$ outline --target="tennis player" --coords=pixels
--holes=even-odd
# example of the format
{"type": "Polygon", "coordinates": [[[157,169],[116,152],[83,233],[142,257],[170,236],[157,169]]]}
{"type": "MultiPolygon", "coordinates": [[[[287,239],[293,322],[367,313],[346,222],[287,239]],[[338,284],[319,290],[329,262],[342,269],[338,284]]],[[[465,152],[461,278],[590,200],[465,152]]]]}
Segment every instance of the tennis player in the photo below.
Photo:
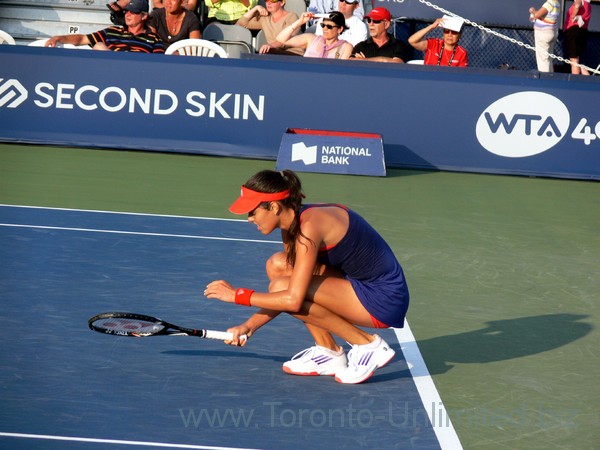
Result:
{"type": "Polygon", "coordinates": [[[234,340],[226,342],[232,345],[245,345],[247,341],[239,339],[240,335],[252,336],[257,330],[283,312],[303,321],[314,339],[316,345],[302,351],[282,365],[286,373],[309,376],[325,375],[334,376],[339,383],[357,384],[367,380],[377,368],[384,366],[392,359],[395,353],[380,336],[368,333],[359,327],[377,328],[402,327],[409,303],[409,294],[402,268],[387,243],[361,216],[343,205],[333,204],[302,204],[304,196],[300,179],[290,169],[282,172],[266,170],[256,174],[241,187],[241,195],[228,209],[235,214],[248,214],[248,221],[255,224],[260,232],[266,235],[277,229],[281,230],[285,250],[271,256],[265,265],[270,282],[268,293],[259,293],[247,288],[235,288],[223,279],[208,284],[204,293],[206,297],[261,308],[245,322],[228,330],[234,334],[234,340]],[[352,346],[347,356],[343,348],[336,343],[334,335],[346,340],[352,346]]]}

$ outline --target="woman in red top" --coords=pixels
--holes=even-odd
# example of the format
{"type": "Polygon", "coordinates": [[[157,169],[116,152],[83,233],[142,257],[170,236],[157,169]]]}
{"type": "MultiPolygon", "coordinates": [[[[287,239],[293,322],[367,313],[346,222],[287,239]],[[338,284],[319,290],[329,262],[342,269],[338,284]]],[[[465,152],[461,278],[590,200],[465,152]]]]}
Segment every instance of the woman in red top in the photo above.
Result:
{"type": "Polygon", "coordinates": [[[417,50],[425,52],[424,61],[425,65],[447,66],[464,67],[468,66],[468,55],[466,50],[458,44],[461,34],[461,22],[454,18],[438,18],[430,25],[414,33],[407,41],[417,50]],[[424,39],[429,32],[439,27],[444,28],[443,39],[435,38],[424,39]],[[457,21],[460,25],[456,26],[457,21]],[[448,22],[447,26],[444,22],[448,22]]]}

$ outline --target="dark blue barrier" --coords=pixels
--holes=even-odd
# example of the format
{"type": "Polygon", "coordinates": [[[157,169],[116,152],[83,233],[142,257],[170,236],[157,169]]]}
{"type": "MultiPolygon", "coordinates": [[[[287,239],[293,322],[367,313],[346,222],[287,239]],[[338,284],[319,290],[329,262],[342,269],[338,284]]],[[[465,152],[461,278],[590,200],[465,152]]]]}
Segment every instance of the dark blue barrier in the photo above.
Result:
{"type": "Polygon", "coordinates": [[[445,68],[289,57],[256,57],[246,60],[226,60],[175,56],[134,54],[12,46],[0,46],[0,141],[182,152],[271,159],[275,160],[283,133],[289,128],[297,128],[375,133],[382,134],[387,166],[413,168],[600,179],[600,77],[573,77],[563,74],[540,75],[535,72],[445,68]]]}

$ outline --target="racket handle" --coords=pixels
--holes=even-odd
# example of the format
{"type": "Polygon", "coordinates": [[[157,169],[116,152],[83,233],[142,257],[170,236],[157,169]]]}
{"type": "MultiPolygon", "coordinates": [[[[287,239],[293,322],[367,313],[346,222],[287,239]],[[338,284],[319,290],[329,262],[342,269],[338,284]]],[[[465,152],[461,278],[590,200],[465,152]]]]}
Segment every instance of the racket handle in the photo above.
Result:
{"type": "MultiPolygon", "coordinates": [[[[205,338],[211,339],[222,340],[233,340],[233,333],[220,331],[206,330],[206,333],[205,338]]],[[[247,340],[247,336],[245,335],[241,335],[239,340],[247,340]]]]}

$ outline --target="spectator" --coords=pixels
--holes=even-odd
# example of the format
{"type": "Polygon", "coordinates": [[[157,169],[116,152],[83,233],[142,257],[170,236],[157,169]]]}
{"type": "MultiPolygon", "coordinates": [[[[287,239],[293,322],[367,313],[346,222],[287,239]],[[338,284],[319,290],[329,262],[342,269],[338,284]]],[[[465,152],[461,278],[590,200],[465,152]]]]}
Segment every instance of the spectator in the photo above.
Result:
{"type": "MultiPolygon", "coordinates": [[[[277,35],[285,28],[291,25],[298,20],[298,14],[285,10],[285,0],[266,0],[266,8],[262,6],[258,5],[251,9],[240,18],[236,24],[252,30],[263,30],[267,43],[259,48],[259,53],[264,54],[270,52],[274,47],[278,47],[278,51],[284,51],[276,42],[277,35]]],[[[293,54],[302,55],[304,51],[298,48],[288,50],[293,54]]],[[[299,34],[300,29],[296,29],[293,35],[299,34]]]]}
{"type": "Polygon", "coordinates": [[[530,21],[534,22],[534,34],[536,53],[536,59],[538,71],[543,72],[554,72],[552,60],[549,54],[553,52],[558,35],[558,22],[560,14],[560,4],[558,0],[546,0],[542,7],[536,10],[533,6],[529,9],[530,17],[530,21]]]}
{"type": "Polygon", "coordinates": [[[119,0],[106,4],[106,5],[110,11],[110,19],[112,23],[119,26],[125,26],[125,21],[124,17],[125,13],[125,7],[129,4],[130,0],[119,0]]]}
{"type": "Polygon", "coordinates": [[[460,38],[464,21],[454,17],[445,16],[435,20],[432,24],[418,31],[409,37],[408,41],[417,51],[425,51],[424,64],[427,65],[465,67],[468,66],[468,55],[466,50],[462,47],[458,45],[460,38]],[[435,38],[424,39],[427,34],[438,27],[443,27],[443,39],[435,38]]]}
{"type": "MultiPolygon", "coordinates": [[[[183,0],[182,3],[182,7],[192,12],[196,12],[197,7],[198,3],[198,0],[183,0]]],[[[153,9],[160,8],[164,8],[166,3],[166,0],[153,0],[153,9]]],[[[126,0],[119,0],[122,1],[128,1],[126,0]]]]}
{"type": "Polygon", "coordinates": [[[184,0],[164,0],[164,7],[157,8],[153,9],[148,21],[148,26],[158,35],[165,45],[169,45],[180,40],[191,38],[197,39],[201,38],[200,25],[198,17],[192,12],[183,7],[184,0]]]}
{"type": "Polygon", "coordinates": [[[149,29],[146,23],[149,9],[148,0],[131,0],[129,4],[125,7],[125,19],[126,23],[125,27],[113,26],[88,35],[80,34],[73,34],[50,37],[46,43],[46,47],[54,47],[59,43],[77,45],[88,45],[97,50],[128,51],[132,52],[153,53],[164,53],[164,45],[158,36],[149,29]]]}
{"type": "MultiPolygon", "coordinates": [[[[118,0],[110,3],[106,5],[112,12],[122,12],[130,1],[131,0],[118,0]]],[[[183,0],[182,5],[187,10],[194,12],[197,8],[198,0],[183,0]]],[[[153,0],[152,3],[153,5],[153,9],[160,8],[164,8],[166,1],[164,0],[153,0]]]]}
{"type": "MultiPolygon", "coordinates": [[[[308,8],[308,12],[315,14],[327,14],[331,12],[336,11],[336,0],[310,0],[308,8]]],[[[359,6],[355,9],[353,14],[357,16],[359,20],[363,20],[364,14],[363,0],[358,0],[359,6]]]]}
{"type": "Polygon", "coordinates": [[[208,13],[208,23],[215,21],[215,20],[225,24],[235,24],[244,14],[257,5],[258,0],[204,0],[207,7],[209,8],[208,13]]]}
{"type": "Polygon", "coordinates": [[[112,12],[120,12],[124,11],[130,0],[118,0],[107,4],[108,9],[112,12]]]}
{"type": "Polygon", "coordinates": [[[368,24],[369,38],[355,45],[352,57],[358,59],[362,59],[379,62],[403,63],[407,61],[409,57],[409,49],[404,43],[396,39],[392,34],[388,33],[391,23],[391,14],[385,7],[379,7],[374,9],[365,17],[368,24]]]}
{"type": "Polygon", "coordinates": [[[351,55],[353,46],[348,42],[339,38],[340,34],[346,29],[345,19],[342,13],[334,11],[319,24],[323,29],[323,36],[318,36],[312,33],[304,33],[292,37],[292,35],[304,25],[314,18],[314,14],[309,12],[303,13],[301,17],[293,24],[282,30],[277,37],[277,41],[280,46],[305,49],[304,57],[311,57],[333,59],[348,59],[351,55]]]}
{"type": "Polygon", "coordinates": [[[575,0],[567,12],[563,29],[564,30],[565,50],[566,56],[571,60],[571,73],[574,74],[590,75],[590,72],[584,67],[579,66],[580,61],[580,57],[586,48],[588,27],[591,16],[591,7],[590,0],[575,0]]]}
{"type": "MultiPolygon", "coordinates": [[[[340,36],[340,38],[350,42],[353,46],[366,39],[368,34],[367,27],[364,22],[360,19],[354,13],[359,6],[359,0],[339,0],[338,5],[338,11],[344,15],[346,26],[343,33],[340,36]]],[[[317,35],[323,35],[323,28],[317,25],[315,33],[317,35]]]]}

